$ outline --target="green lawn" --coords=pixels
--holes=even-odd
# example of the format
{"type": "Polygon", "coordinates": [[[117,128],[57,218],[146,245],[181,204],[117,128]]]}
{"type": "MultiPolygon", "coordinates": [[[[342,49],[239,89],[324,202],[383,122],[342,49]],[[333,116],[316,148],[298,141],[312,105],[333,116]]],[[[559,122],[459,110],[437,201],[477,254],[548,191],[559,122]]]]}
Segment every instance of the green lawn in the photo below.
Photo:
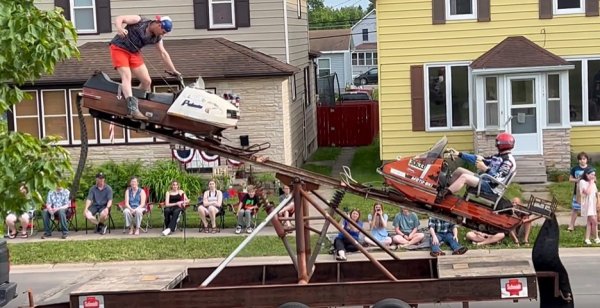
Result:
{"type": "Polygon", "coordinates": [[[309,162],[320,161],[329,161],[334,160],[338,157],[341,152],[341,148],[337,147],[319,147],[308,160],[309,162]]]}
{"type": "Polygon", "coordinates": [[[557,182],[553,183],[549,186],[550,194],[555,198],[556,198],[559,204],[559,210],[571,210],[571,207],[573,191],[574,183],[568,182],[557,182]]]}
{"type": "Polygon", "coordinates": [[[326,176],[330,176],[332,171],[332,167],[330,166],[322,165],[318,165],[307,163],[302,166],[302,169],[321,174],[326,176]]]}

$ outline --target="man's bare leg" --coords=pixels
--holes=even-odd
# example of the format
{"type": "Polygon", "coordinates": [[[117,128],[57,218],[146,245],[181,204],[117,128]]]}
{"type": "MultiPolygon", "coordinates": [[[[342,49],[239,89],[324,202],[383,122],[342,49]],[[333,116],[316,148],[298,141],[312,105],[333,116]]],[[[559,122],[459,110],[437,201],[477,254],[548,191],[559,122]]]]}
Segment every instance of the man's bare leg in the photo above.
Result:
{"type": "Polygon", "coordinates": [[[148,120],[148,118],[141,113],[138,108],[138,102],[137,98],[133,96],[132,91],[131,78],[132,80],[132,70],[128,67],[118,67],[117,70],[119,72],[121,79],[121,86],[123,94],[127,100],[128,116],[140,120],[148,120]]]}
{"type": "Polygon", "coordinates": [[[476,176],[472,174],[465,174],[467,173],[460,175],[457,180],[448,187],[448,190],[453,194],[459,191],[465,184],[471,187],[476,187],[479,183],[479,177],[476,176]]]}
{"type": "Polygon", "coordinates": [[[151,92],[151,79],[149,73],[145,64],[142,64],[141,66],[134,68],[130,69],[135,77],[137,77],[140,82],[139,88],[147,92],[151,92]]]}

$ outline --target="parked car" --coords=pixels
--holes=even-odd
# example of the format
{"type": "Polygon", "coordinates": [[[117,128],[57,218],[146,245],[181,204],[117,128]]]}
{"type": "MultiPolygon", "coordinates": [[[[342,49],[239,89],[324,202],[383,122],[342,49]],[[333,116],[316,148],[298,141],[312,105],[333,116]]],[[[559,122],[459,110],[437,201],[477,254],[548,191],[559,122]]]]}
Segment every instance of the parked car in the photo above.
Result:
{"type": "Polygon", "coordinates": [[[354,80],[354,84],[357,85],[378,84],[378,68],[373,68],[357,76],[354,80]]]}
{"type": "Polygon", "coordinates": [[[10,282],[9,278],[10,266],[10,258],[7,243],[5,239],[0,239],[0,307],[7,305],[11,300],[17,296],[16,291],[18,285],[14,282],[10,282]]]}

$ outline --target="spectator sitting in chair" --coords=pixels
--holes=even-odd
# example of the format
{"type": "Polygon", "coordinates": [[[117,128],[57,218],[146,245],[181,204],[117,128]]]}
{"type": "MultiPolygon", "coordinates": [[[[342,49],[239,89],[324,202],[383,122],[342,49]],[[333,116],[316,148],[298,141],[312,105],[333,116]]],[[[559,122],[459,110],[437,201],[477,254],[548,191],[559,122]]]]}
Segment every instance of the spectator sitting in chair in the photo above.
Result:
{"type": "Polygon", "coordinates": [[[138,178],[134,176],[130,178],[129,187],[125,192],[125,197],[123,209],[123,213],[125,217],[125,226],[130,228],[129,235],[139,235],[141,222],[142,222],[143,215],[146,210],[146,203],[147,197],[145,191],[139,187],[138,178]],[[134,216],[135,218],[135,223],[132,223],[134,216]]]}
{"type": "Polygon", "coordinates": [[[189,201],[184,191],[179,188],[179,183],[175,180],[171,182],[171,189],[166,193],[165,198],[165,202],[163,211],[164,213],[164,222],[165,228],[162,233],[165,236],[176,230],[178,220],[182,211],[184,211],[189,201]]]}
{"type": "Polygon", "coordinates": [[[449,245],[453,252],[452,255],[461,255],[467,252],[468,249],[458,243],[458,229],[456,225],[452,223],[439,219],[431,217],[428,222],[429,230],[431,237],[431,251],[430,256],[435,257],[442,256],[446,254],[440,249],[440,244],[444,242],[449,245]]]}
{"type": "Polygon", "coordinates": [[[106,233],[108,227],[105,223],[109,217],[110,210],[113,200],[113,191],[111,187],[105,183],[105,174],[101,172],[96,175],[96,185],[92,186],[89,190],[85,205],[84,214],[89,221],[96,226],[95,233],[98,233],[102,235],[106,233]],[[99,213],[99,218],[94,217],[99,213]]]}
{"type": "Polygon", "coordinates": [[[216,189],[216,184],[215,180],[210,180],[208,184],[209,188],[208,190],[204,192],[202,202],[198,207],[199,216],[202,222],[204,231],[206,233],[217,233],[216,220],[216,215],[220,210],[222,206],[223,200],[223,193],[219,190],[216,189]],[[208,228],[207,216],[209,216],[211,221],[212,228],[208,228]]]}
{"type": "Polygon", "coordinates": [[[411,245],[415,245],[422,241],[425,236],[425,234],[421,232],[418,232],[420,222],[415,212],[411,212],[406,208],[402,208],[401,212],[396,215],[393,222],[393,226],[396,234],[393,238],[393,242],[404,248],[411,245]]]}
{"type": "Polygon", "coordinates": [[[62,239],[66,239],[68,234],[67,212],[70,206],[70,191],[57,185],[56,190],[48,192],[46,203],[42,213],[43,219],[44,229],[43,239],[52,235],[52,227],[51,220],[55,217],[59,219],[60,228],[62,232],[62,239]]]}
{"type": "MultiPolygon", "coordinates": [[[[24,238],[28,238],[27,227],[29,224],[31,219],[33,218],[33,214],[35,210],[35,205],[29,194],[29,191],[26,185],[23,183],[20,188],[20,192],[23,194],[26,199],[24,206],[21,208],[22,214],[18,216],[21,224],[21,233],[20,237],[24,238]]],[[[17,220],[17,215],[14,213],[8,213],[5,220],[6,225],[9,231],[8,236],[10,239],[17,237],[17,232],[15,224],[17,220]]]]}
{"type": "MultiPolygon", "coordinates": [[[[284,223],[286,227],[292,227],[291,221],[287,219],[292,217],[294,212],[294,204],[293,197],[290,202],[279,211],[281,212],[278,213],[280,217],[282,217],[286,219],[284,223]]],[[[279,196],[279,201],[282,202],[291,195],[291,188],[287,185],[283,185],[283,189],[282,187],[283,192],[284,193],[279,196]]]]}
{"type": "Polygon", "coordinates": [[[243,197],[238,206],[237,217],[237,226],[234,234],[241,234],[242,228],[246,228],[246,233],[252,233],[253,229],[251,220],[254,213],[259,207],[260,201],[257,195],[256,196],[256,191],[253,185],[248,185],[247,188],[248,193],[243,197]]]}

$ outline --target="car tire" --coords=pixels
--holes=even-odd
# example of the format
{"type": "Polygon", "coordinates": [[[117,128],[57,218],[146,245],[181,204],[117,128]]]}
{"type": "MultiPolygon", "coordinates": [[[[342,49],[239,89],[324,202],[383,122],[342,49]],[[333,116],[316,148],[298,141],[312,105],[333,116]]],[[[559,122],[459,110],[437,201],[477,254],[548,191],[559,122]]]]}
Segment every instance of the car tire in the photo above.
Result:
{"type": "Polygon", "coordinates": [[[360,80],[360,84],[362,85],[366,85],[368,84],[368,80],[365,78],[361,78],[360,80]]]}
{"type": "Polygon", "coordinates": [[[392,298],[388,298],[379,301],[372,306],[372,308],[411,308],[411,306],[405,302],[401,300],[392,298]]]}

